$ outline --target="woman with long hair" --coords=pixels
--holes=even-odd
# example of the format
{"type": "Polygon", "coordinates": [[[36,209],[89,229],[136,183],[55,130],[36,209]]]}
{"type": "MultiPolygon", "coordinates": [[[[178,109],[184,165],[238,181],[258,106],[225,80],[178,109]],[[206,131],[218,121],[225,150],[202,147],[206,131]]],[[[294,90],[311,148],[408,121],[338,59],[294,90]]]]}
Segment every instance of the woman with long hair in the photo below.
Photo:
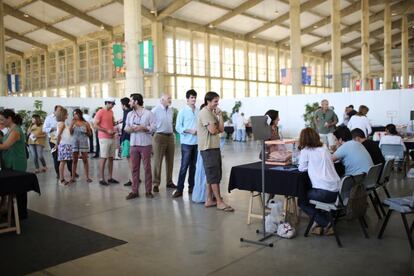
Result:
{"type": "Polygon", "coordinates": [[[33,157],[33,160],[36,168],[34,172],[36,173],[43,172],[47,172],[46,162],[43,156],[43,150],[45,145],[46,139],[46,135],[43,131],[43,124],[39,115],[35,114],[32,117],[32,122],[27,132],[29,136],[28,139],[28,144],[33,157]],[[39,159],[42,164],[42,169],[39,169],[39,159]]]}
{"type": "Polygon", "coordinates": [[[71,182],[74,182],[76,174],[79,155],[80,153],[84,166],[85,173],[86,177],[86,181],[89,183],[93,181],[89,176],[89,165],[88,161],[89,141],[89,136],[92,136],[92,131],[88,122],[83,118],[83,112],[79,109],[75,109],[73,112],[73,119],[71,124],[69,128],[70,133],[72,136],[72,150],[73,154],[72,171],[72,177],[71,182]]]}
{"type": "MultiPolygon", "coordinates": [[[[4,136],[0,145],[0,149],[2,157],[2,169],[20,171],[25,172],[27,168],[27,161],[25,141],[25,136],[21,127],[22,123],[22,118],[11,109],[6,109],[0,112],[0,120],[8,130],[8,131],[4,136]]],[[[27,217],[27,192],[16,194],[17,201],[19,213],[19,217],[22,219],[27,217]]]]}
{"type": "Polygon", "coordinates": [[[309,200],[315,200],[328,203],[335,202],[338,194],[340,183],[340,179],[335,169],[329,150],[323,146],[318,133],[313,128],[306,128],[301,131],[299,139],[300,158],[299,159],[299,171],[308,171],[308,174],[311,181],[312,187],[307,194],[307,199],[299,199],[299,205],[303,211],[311,217],[315,214],[315,222],[312,228],[312,233],[317,234],[323,234],[328,235],[333,234],[329,219],[325,213],[318,212],[315,208],[315,206],[309,203],[309,200]]]}
{"type": "MultiPolygon", "coordinates": [[[[71,135],[69,129],[65,124],[65,121],[68,117],[68,110],[62,107],[62,108],[58,110],[56,115],[57,125],[57,143],[54,149],[58,151],[59,171],[59,179],[61,184],[67,185],[70,183],[65,180],[64,174],[64,170],[65,166],[68,161],[72,160],[72,148],[71,135]]],[[[72,180],[74,176],[73,173],[72,176],[72,180]]]]}
{"type": "Polygon", "coordinates": [[[364,105],[360,105],[359,110],[354,116],[352,116],[347,125],[347,126],[351,131],[354,129],[358,128],[364,131],[365,136],[367,137],[371,134],[372,130],[371,125],[367,116],[369,109],[368,107],[364,105]]]}

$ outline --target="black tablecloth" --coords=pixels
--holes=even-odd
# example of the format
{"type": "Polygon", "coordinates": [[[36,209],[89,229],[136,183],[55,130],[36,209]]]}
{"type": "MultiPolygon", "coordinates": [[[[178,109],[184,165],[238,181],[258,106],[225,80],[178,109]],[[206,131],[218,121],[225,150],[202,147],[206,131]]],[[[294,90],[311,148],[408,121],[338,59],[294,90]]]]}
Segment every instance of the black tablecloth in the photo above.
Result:
{"type": "MultiPolygon", "coordinates": [[[[312,186],[309,178],[307,172],[299,172],[297,169],[292,171],[282,171],[269,169],[275,166],[266,165],[265,170],[265,193],[291,196],[295,196],[303,199],[306,198],[306,191],[312,186]]],[[[261,192],[262,188],[261,173],[261,162],[251,163],[233,167],[232,166],[228,188],[229,193],[234,189],[261,192]]]]}
{"type": "Polygon", "coordinates": [[[37,177],[35,174],[31,173],[23,172],[8,170],[0,170],[0,195],[11,194],[15,194],[24,193],[30,191],[34,191],[40,194],[40,189],[37,177]]]}

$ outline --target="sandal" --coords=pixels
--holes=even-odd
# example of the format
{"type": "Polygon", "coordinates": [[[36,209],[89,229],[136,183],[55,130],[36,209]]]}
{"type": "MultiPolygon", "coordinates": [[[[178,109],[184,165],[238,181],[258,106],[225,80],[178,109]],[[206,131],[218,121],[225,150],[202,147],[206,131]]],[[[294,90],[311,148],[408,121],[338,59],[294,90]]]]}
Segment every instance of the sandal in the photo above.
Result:
{"type": "Polygon", "coordinates": [[[205,206],[205,208],[208,208],[217,206],[217,203],[214,201],[210,201],[209,205],[206,201],[205,206]]]}
{"type": "Polygon", "coordinates": [[[93,180],[89,178],[88,177],[86,181],[88,182],[86,183],[91,183],[93,180]]]}
{"type": "Polygon", "coordinates": [[[231,206],[227,205],[226,205],[222,207],[217,207],[217,209],[225,212],[233,212],[234,210],[231,206]]]}
{"type": "Polygon", "coordinates": [[[72,179],[74,178],[70,179],[69,183],[75,183],[76,181],[76,179],[72,179]]]}
{"type": "Polygon", "coordinates": [[[70,183],[64,179],[59,181],[61,182],[60,183],[64,185],[68,185],[70,183]]]}

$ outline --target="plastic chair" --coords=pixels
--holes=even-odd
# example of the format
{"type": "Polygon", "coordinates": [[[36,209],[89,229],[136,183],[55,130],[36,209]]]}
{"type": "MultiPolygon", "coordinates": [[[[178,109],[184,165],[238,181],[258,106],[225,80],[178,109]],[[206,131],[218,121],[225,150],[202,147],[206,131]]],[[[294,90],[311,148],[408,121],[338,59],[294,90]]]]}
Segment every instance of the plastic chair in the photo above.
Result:
{"type": "Polygon", "coordinates": [[[365,189],[367,192],[371,202],[378,217],[378,219],[382,219],[382,217],[378,209],[377,203],[379,205],[382,213],[385,217],[385,210],[384,210],[377,192],[376,193],[376,188],[378,184],[378,180],[379,180],[383,164],[378,164],[371,167],[365,177],[363,182],[365,189]],[[373,195],[375,196],[376,202],[374,200],[373,195]]]}
{"type": "MultiPolygon", "coordinates": [[[[351,191],[354,186],[362,184],[366,174],[359,174],[361,175],[349,176],[345,176],[341,182],[341,186],[336,202],[331,203],[327,203],[314,200],[310,200],[310,203],[315,205],[316,209],[327,212],[329,215],[331,225],[333,229],[336,240],[339,247],[342,247],[342,244],[340,240],[336,226],[336,224],[340,216],[346,209],[350,196],[351,191]]],[[[369,238],[368,234],[366,230],[367,225],[364,217],[359,217],[358,219],[365,237],[365,238],[369,238]]],[[[306,238],[314,221],[315,217],[313,216],[310,220],[304,235],[306,238]]]]}
{"type": "Polygon", "coordinates": [[[380,147],[382,153],[386,161],[387,160],[394,159],[396,164],[397,164],[399,168],[401,164],[404,170],[404,176],[406,176],[406,165],[404,152],[404,148],[402,145],[398,144],[382,144],[380,147]]]}
{"type": "Polygon", "coordinates": [[[383,188],[386,195],[389,199],[391,197],[386,186],[390,179],[393,166],[393,165],[395,161],[394,159],[391,159],[386,161],[381,174],[380,179],[379,177],[377,188],[383,187],[381,188],[383,188]]]}

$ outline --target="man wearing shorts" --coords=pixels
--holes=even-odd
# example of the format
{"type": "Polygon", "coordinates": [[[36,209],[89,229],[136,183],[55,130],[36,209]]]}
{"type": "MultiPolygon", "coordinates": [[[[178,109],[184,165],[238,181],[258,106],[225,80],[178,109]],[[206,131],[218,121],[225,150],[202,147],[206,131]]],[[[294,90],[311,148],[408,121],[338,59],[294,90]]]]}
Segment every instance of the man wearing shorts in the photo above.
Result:
{"type": "MultiPolygon", "coordinates": [[[[121,134],[120,140],[121,150],[121,156],[127,158],[130,171],[132,171],[131,167],[130,156],[130,134],[125,131],[126,120],[128,113],[132,110],[129,103],[130,99],[126,97],[125,97],[121,99],[121,101],[123,112],[123,116],[121,134]]],[[[124,185],[125,186],[131,186],[132,182],[130,178],[124,185]]]]}
{"type": "Polygon", "coordinates": [[[115,99],[111,98],[105,99],[105,106],[96,113],[95,118],[95,127],[98,131],[99,142],[100,148],[100,159],[99,163],[100,175],[100,179],[99,183],[105,186],[110,185],[107,183],[118,184],[119,182],[112,177],[113,169],[113,160],[115,155],[114,126],[114,116],[112,110],[115,104],[115,99]],[[105,181],[104,172],[105,164],[108,159],[108,165],[109,177],[108,182],[105,181]]]}
{"type": "Polygon", "coordinates": [[[325,99],[321,101],[321,108],[315,112],[314,122],[322,142],[326,145],[328,149],[332,149],[332,147],[336,145],[333,133],[335,131],[335,127],[338,122],[338,118],[334,111],[329,108],[329,101],[325,99]]]}
{"type": "Polygon", "coordinates": [[[198,141],[198,145],[203,161],[207,182],[207,199],[205,203],[205,207],[210,207],[217,206],[217,209],[228,212],[234,211],[234,209],[223,201],[220,192],[220,183],[222,175],[222,167],[220,147],[220,133],[224,131],[224,125],[222,113],[218,107],[219,95],[214,92],[209,92],[205,95],[204,102],[204,108],[200,111],[197,125],[198,141]],[[213,194],[215,199],[215,202],[213,198],[213,194]]]}

